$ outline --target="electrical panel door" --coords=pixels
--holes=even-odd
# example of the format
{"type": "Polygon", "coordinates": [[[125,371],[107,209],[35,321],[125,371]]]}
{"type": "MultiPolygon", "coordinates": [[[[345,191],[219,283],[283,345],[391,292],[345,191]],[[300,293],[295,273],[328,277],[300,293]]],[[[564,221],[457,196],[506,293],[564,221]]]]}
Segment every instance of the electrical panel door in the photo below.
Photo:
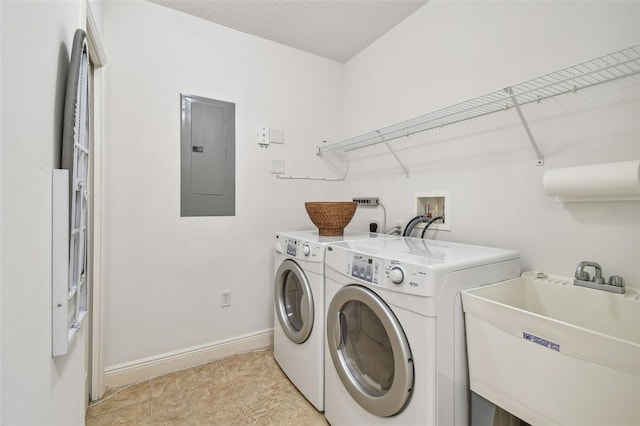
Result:
{"type": "Polygon", "coordinates": [[[235,216],[235,104],[227,102],[188,95],[181,95],[181,216],[235,216]]]}

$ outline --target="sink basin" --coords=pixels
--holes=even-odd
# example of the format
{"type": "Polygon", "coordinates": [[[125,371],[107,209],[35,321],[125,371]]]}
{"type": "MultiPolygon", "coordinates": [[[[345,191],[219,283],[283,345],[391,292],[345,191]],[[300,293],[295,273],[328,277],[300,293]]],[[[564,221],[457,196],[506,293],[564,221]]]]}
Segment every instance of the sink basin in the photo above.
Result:
{"type": "Polygon", "coordinates": [[[519,278],[461,292],[465,317],[470,385],[473,391],[531,424],[586,425],[640,425],[640,293],[628,287],[626,294],[616,294],[573,285],[573,278],[526,272],[519,278]]]}

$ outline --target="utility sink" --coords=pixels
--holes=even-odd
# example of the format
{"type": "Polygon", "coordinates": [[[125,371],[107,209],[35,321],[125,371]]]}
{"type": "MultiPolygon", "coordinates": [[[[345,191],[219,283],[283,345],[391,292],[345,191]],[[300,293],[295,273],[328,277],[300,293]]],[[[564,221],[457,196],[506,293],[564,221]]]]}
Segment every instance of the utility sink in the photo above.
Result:
{"type": "Polygon", "coordinates": [[[629,286],[625,294],[617,294],[573,285],[573,278],[563,277],[534,272],[527,272],[518,278],[461,292],[465,317],[470,386],[473,391],[531,424],[584,425],[640,425],[640,293],[629,286]]]}

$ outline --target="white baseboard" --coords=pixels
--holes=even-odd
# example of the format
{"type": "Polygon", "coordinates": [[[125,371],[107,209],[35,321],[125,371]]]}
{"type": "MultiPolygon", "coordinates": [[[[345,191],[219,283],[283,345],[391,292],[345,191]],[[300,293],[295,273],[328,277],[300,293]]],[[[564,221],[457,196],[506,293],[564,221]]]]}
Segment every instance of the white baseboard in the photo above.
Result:
{"type": "Polygon", "coordinates": [[[248,334],[209,344],[197,346],[112,366],[106,368],[104,378],[105,384],[109,389],[134,383],[194,366],[218,360],[226,357],[272,346],[273,342],[273,329],[267,329],[254,333],[248,334]]]}

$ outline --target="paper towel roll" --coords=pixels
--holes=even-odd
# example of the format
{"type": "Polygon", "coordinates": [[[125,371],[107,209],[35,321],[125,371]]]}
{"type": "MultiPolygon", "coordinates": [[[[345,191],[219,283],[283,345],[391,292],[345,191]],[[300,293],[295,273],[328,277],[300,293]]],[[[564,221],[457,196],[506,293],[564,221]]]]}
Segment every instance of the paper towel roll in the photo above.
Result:
{"type": "Polygon", "coordinates": [[[634,160],[624,162],[608,163],[548,170],[544,173],[543,182],[543,188],[547,194],[554,196],[563,201],[602,201],[625,200],[640,200],[640,160],[634,160]]]}

